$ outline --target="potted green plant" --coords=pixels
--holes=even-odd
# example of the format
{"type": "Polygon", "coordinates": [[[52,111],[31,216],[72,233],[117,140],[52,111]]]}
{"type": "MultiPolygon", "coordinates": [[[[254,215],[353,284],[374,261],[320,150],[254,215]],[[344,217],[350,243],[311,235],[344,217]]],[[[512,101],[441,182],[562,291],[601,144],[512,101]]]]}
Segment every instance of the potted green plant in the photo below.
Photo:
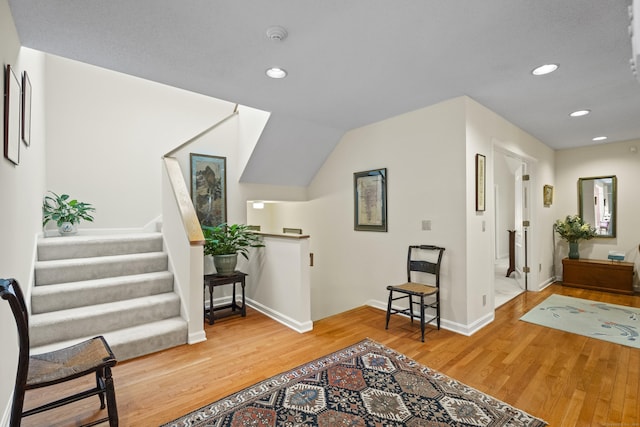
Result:
{"type": "Polygon", "coordinates": [[[565,240],[569,243],[569,252],[568,257],[571,259],[579,259],[579,242],[581,239],[588,240],[597,236],[597,232],[595,228],[588,223],[586,223],[579,215],[567,215],[564,220],[557,220],[554,224],[553,229],[565,240]]]}
{"type": "Polygon", "coordinates": [[[261,240],[260,236],[243,224],[235,224],[229,225],[224,223],[214,227],[203,227],[203,233],[205,238],[204,251],[204,255],[212,255],[215,267],[218,274],[227,275],[233,274],[237,263],[237,256],[239,252],[246,260],[249,260],[249,247],[264,247],[261,240]]]}
{"type": "Polygon", "coordinates": [[[91,222],[94,219],[92,215],[95,209],[90,203],[80,202],[66,194],[59,195],[54,192],[50,191],[44,198],[42,208],[42,214],[43,218],[42,223],[43,229],[49,221],[55,221],[61,236],[76,234],[77,230],[77,224],[83,220],[91,222]]]}

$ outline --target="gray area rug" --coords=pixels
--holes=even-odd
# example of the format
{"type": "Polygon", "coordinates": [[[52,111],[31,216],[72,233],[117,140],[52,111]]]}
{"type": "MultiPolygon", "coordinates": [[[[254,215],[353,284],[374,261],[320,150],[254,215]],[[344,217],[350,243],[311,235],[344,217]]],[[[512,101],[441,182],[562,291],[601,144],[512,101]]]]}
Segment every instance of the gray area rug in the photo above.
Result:
{"type": "Polygon", "coordinates": [[[524,315],[521,320],[540,325],[628,346],[640,349],[640,308],[617,305],[554,294],[524,315]]]}

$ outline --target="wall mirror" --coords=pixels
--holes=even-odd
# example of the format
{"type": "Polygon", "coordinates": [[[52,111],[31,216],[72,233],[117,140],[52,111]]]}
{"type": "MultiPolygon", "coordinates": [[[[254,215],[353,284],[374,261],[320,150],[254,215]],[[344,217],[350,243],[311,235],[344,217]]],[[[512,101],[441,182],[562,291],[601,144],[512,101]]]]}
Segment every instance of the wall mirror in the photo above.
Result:
{"type": "Polygon", "coordinates": [[[599,237],[607,237],[611,238],[616,237],[616,197],[617,181],[616,176],[603,176],[595,177],[579,178],[578,184],[579,200],[579,214],[582,219],[596,228],[599,237]]]}

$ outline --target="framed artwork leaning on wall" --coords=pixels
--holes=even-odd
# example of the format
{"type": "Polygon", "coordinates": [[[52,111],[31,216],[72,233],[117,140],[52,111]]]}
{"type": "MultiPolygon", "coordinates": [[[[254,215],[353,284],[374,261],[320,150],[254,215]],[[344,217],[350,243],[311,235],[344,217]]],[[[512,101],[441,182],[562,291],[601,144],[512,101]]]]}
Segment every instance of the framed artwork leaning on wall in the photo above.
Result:
{"type": "Polygon", "coordinates": [[[21,122],[20,118],[21,110],[21,90],[20,83],[11,65],[6,65],[5,77],[4,118],[4,157],[17,166],[19,161],[21,134],[21,122]]]}
{"type": "Polygon", "coordinates": [[[202,226],[214,227],[227,222],[227,202],[226,179],[226,158],[222,157],[200,154],[190,153],[191,196],[194,207],[199,220],[202,226]]]}

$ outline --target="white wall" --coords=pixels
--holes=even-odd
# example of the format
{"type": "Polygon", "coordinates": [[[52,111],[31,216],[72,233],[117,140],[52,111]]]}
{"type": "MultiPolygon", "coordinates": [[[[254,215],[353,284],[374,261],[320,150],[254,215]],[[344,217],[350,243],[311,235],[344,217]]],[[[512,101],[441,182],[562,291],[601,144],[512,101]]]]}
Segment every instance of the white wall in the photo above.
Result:
{"type": "Polygon", "coordinates": [[[443,317],[453,322],[466,323],[466,308],[460,310],[454,301],[466,299],[465,252],[465,162],[464,99],[455,99],[347,132],[309,186],[308,226],[303,225],[304,232],[311,235],[311,250],[314,254],[315,266],[311,269],[312,318],[316,320],[373,301],[387,301],[386,286],[406,280],[406,251],[409,244],[434,244],[446,247],[442,270],[443,296],[443,317]],[[353,173],[378,168],[388,168],[388,232],[374,232],[354,231],[353,173]],[[432,220],[432,231],[421,231],[422,219],[432,220]]]}
{"type": "MultiPolygon", "coordinates": [[[[4,158],[4,152],[0,161],[0,198],[2,205],[0,212],[0,234],[2,241],[0,248],[0,278],[16,278],[23,289],[28,288],[32,276],[31,265],[35,248],[35,235],[40,228],[41,214],[41,196],[44,186],[45,164],[44,160],[45,140],[44,74],[45,70],[42,56],[28,49],[21,49],[18,37],[7,0],[0,0],[0,57],[3,67],[2,80],[3,94],[6,65],[10,64],[20,80],[22,72],[26,70],[29,75],[33,90],[32,101],[32,129],[31,144],[29,148],[20,142],[20,162],[17,167],[4,158]]],[[[0,322],[3,326],[0,330],[0,379],[0,426],[8,422],[15,375],[17,367],[18,345],[15,323],[8,304],[4,300],[0,300],[0,322]]],[[[4,123],[4,102],[0,102],[0,122],[4,123]]]]}
{"type": "Polygon", "coordinates": [[[264,203],[264,208],[260,209],[254,208],[252,202],[247,202],[247,224],[261,225],[261,231],[267,233],[282,233],[283,228],[301,228],[304,234],[309,234],[305,226],[309,223],[306,214],[306,206],[307,202],[288,202],[280,201],[276,202],[270,201],[264,203]]]}
{"type": "Polygon", "coordinates": [[[552,268],[553,258],[549,248],[552,248],[551,231],[553,217],[550,213],[552,209],[542,207],[542,188],[544,184],[554,184],[554,151],[537,139],[490,110],[470,98],[466,98],[467,140],[467,165],[470,172],[467,176],[468,223],[467,232],[467,276],[474,279],[468,285],[468,314],[471,324],[492,315],[494,309],[491,305],[492,298],[487,298],[488,302],[483,306],[483,296],[493,294],[493,266],[495,238],[494,227],[494,191],[487,191],[487,210],[482,213],[474,212],[475,196],[475,177],[473,172],[475,167],[475,153],[487,154],[487,188],[492,189],[494,185],[494,149],[515,154],[530,165],[530,214],[531,226],[529,230],[529,265],[531,269],[528,280],[529,290],[539,290],[553,280],[552,268]]]}
{"type": "MultiPolygon", "coordinates": [[[[637,224],[640,210],[640,196],[638,190],[640,179],[640,140],[629,141],[565,150],[561,150],[556,153],[556,183],[554,201],[556,208],[556,219],[563,219],[566,215],[578,213],[578,201],[577,184],[578,178],[609,175],[616,175],[618,180],[617,193],[617,238],[598,238],[580,242],[580,256],[585,258],[606,259],[610,250],[625,252],[627,261],[636,263],[636,272],[639,264],[638,246],[640,242],[640,228],[637,224]]],[[[556,274],[560,277],[562,273],[561,259],[568,254],[568,246],[566,242],[556,237],[556,274]]],[[[636,284],[638,279],[636,274],[636,284]]]]}
{"type": "MultiPolygon", "coordinates": [[[[492,298],[482,298],[493,293],[494,230],[493,193],[493,150],[496,143],[504,150],[517,153],[535,164],[533,188],[553,183],[554,154],[552,150],[533,137],[471,99],[461,97],[354,130],[346,134],[317,175],[309,188],[309,201],[306,210],[310,223],[302,228],[311,235],[311,251],[315,256],[315,265],[312,269],[312,318],[317,319],[367,303],[383,307],[387,297],[386,285],[404,280],[406,252],[408,244],[436,244],[446,247],[442,273],[442,314],[444,327],[468,334],[493,318],[492,298]],[[353,231],[353,172],[384,167],[388,169],[388,213],[389,229],[387,233],[353,231]],[[487,203],[485,212],[475,212],[475,153],[487,156],[487,203]],[[432,231],[421,231],[422,219],[432,220],[432,231]]],[[[536,270],[531,275],[532,289],[538,289],[551,279],[551,236],[541,236],[531,243],[534,263],[547,266],[545,275],[536,270]]],[[[532,220],[537,230],[549,229],[553,220],[543,211],[541,195],[532,195],[532,220]]]]}
{"type": "Polygon", "coordinates": [[[246,291],[246,299],[251,306],[299,332],[306,332],[312,329],[310,293],[309,239],[304,237],[276,236],[264,235],[263,241],[266,247],[251,249],[249,264],[240,256],[240,270],[248,273],[246,291]]]}
{"type": "Polygon", "coordinates": [[[47,89],[48,133],[47,156],[47,189],[60,193],[67,193],[96,207],[95,221],[91,223],[83,222],[80,228],[139,228],[161,214],[161,159],[163,155],[232,113],[235,106],[231,103],[55,56],[47,55],[47,89]]]}

